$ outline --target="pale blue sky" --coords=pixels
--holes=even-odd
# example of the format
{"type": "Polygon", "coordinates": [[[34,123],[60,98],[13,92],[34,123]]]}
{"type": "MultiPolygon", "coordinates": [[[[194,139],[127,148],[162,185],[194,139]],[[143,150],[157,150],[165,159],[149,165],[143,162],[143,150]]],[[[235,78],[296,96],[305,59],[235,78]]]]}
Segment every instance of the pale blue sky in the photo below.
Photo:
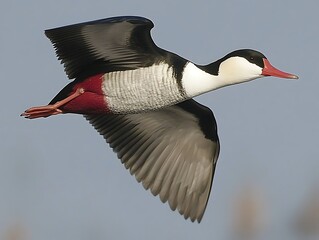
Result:
{"type": "Polygon", "coordinates": [[[319,120],[318,104],[319,100],[318,59],[319,28],[318,1],[234,1],[134,1],[77,1],[65,0],[46,1],[34,0],[26,1],[2,0],[0,11],[0,68],[2,83],[0,98],[2,105],[0,131],[2,138],[0,149],[0,238],[8,227],[20,222],[28,231],[30,238],[35,240],[106,239],[230,239],[232,235],[232,210],[236,197],[249,185],[254,185],[263,197],[268,218],[267,228],[261,239],[299,239],[291,231],[292,218],[319,181],[319,150],[318,146],[319,120]],[[66,115],[34,120],[28,120],[18,117],[20,113],[30,106],[45,104],[67,83],[67,78],[55,55],[53,48],[44,34],[44,29],[119,15],[136,15],[148,17],[156,24],[151,33],[156,44],[200,64],[209,63],[236,49],[251,48],[263,52],[273,65],[285,71],[299,75],[299,81],[267,78],[244,84],[225,88],[202,96],[196,99],[211,108],[216,115],[221,143],[221,152],[207,209],[201,224],[187,222],[179,215],[143,189],[125,169],[104,141],[82,117],[77,115],[66,115]]]}

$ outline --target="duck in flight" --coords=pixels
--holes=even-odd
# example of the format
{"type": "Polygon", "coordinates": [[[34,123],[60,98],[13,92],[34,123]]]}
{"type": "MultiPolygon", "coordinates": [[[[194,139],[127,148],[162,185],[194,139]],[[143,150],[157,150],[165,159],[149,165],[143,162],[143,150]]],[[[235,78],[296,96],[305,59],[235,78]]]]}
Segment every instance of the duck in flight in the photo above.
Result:
{"type": "Polygon", "coordinates": [[[263,54],[255,50],[245,49],[235,51],[208,65],[198,65],[177,55],[156,46],[151,37],[150,31],[154,25],[150,20],[142,17],[126,16],[104,19],[61,27],[45,31],[46,36],[50,39],[69,79],[74,79],[56,95],[48,105],[30,108],[20,115],[30,119],[66,113],[82,114],[106,140],[124,165],[146,189],[150,189],[153,195],[159,195],[162,202],[168,202],[172,210],[176,209],[187,219],[201,221],[208,201],[220,148],[216,122],[212,110],[191,98],[219,88],[267,76],[292,79],[298,79],[296,75],[283,72],[273,67],[263,54]]]}

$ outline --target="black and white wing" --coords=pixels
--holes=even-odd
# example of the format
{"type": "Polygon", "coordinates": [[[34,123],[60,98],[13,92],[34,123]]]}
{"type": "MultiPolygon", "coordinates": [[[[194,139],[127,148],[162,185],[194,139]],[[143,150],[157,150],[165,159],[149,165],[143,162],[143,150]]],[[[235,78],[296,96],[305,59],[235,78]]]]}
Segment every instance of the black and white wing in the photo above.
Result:
{"type": "Polygon", "coordinates": [[[130,69],[134,69],[151,65],[156,62],[161,60],[167,52],[157,47],[151,38],[150,31],[154,26],[152,22],[146,18],[129,16],[123,17],[116,17],[76,24],[48,30],[45,31],[46,36],[50,39],[53,44],[59,59],[64,65],[66,73],[70,79],[79,78],[106,72],[130,69]]]}
{"type": "Polygon", "coordinates": [[[214,173],[219,153],[219,143],[215,118],[211,110],[193,100],[189,100],[182,103],[156,111],[136,114],[120,115],[87,115],[86,118],[106,140],[117,154],[126,168],[129,169],[131,174],[135,176],[138,182],[142,182],[145,189],[150,189],[154,195],[158,195],[163,202],[168,202],[172,210],[177,209],[186,218],[200,222],[204,213],[210,193],[214,173]]]}

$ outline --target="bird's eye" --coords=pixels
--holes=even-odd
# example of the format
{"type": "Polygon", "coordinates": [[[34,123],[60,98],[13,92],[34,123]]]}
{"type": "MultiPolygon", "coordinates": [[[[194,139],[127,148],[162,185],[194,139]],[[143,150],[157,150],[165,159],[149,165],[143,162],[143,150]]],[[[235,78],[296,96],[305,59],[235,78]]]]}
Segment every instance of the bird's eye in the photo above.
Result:
{"type": "Polygon", "coordinates": [[[250,60],[254,60],[254,57],[252,56],[251,55],[250,60]]]}

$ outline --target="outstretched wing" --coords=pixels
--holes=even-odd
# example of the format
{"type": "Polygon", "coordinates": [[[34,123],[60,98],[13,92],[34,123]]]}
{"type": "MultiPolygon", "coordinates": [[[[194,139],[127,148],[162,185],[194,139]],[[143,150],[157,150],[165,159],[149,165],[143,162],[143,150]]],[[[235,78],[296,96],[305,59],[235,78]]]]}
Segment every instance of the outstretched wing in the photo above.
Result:
{"type": "Polygon", "coordinates": [[[126,168],[129,169],[131,174],[135,176],[138,182],[142,182],[145,189],[150,189],[154,195],[159,195],[162,202],[168,202],[172,210],[177,209],[186,218],[200,222],[204,213],[210,193],[213,177],[219,153],[219,143],[215,118],[211,110],[193,100],[189,100],[179,104],[156,111],[136,114],[120,115],[87,115],[86,118],[106,140],[117,154],[126,168]]]}
{"type": "Polygon", "coordinates": [[[53,44],[59,59],[64,65],[66,73],[70,79],[84,77],[100,73],[120,70],[131,69],[148,66],[160,59],[166,52],[155,45],[151,37],[150,32],[154,25],[150,20],[140,17],[127,16],[125,17],[116,17],[66,26],[45,31],[46,36],[50,39],[53,44]]]}

